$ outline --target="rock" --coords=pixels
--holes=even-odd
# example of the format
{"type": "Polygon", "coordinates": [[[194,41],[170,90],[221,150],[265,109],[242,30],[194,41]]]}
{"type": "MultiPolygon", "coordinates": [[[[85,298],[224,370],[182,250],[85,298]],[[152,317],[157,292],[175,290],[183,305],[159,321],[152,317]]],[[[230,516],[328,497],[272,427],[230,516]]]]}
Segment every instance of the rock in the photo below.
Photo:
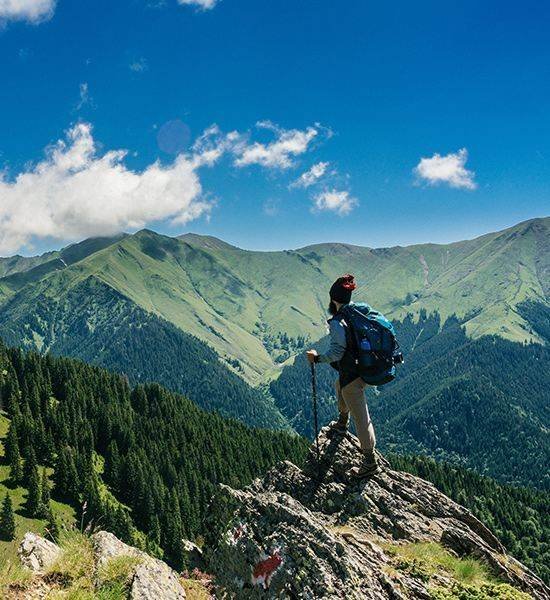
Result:
{"type": "Polygon", "coordinates": [[[203,560],[203,551],[198,545],[194,543],[189,540],[184,539],[182,540],[183,550],[185,554],[186,562],[189,569],[197,568],[202,569],[204,561],[203,560]]]}
{"type": "Polygon", "coordinates": [[[46,539],[31,532],[27,532],[24,537],[18,549],[18,554],[22,565],[30,569],[35,572],[42,572],[52,565],[60,556],[62,552],[60,547],[46,539]]]}
{"type": "Polygon", "coordinates": [[[121,556],[131,556],[143,560],[151,559],[148,555],[134,547],[128,545],[119,540],[114,534],[106,531],[99,531],[91,536],[97,568],[101,567],[108,561],[113,558],[121,556]]]}
{"type": "Polygon", "coordinates": [[[98,568],[115,557],[124,556],[136,557],[139,561],[132,575],[132,579],[129,599],[134,600],[182,600],[186,598],[185,591],[180,583],[178,575],[163,561],[156,559],[137,549],[122,542],[111,533],[104,531],[100,531],[91,536],[96,562],[98,568]]]}
{"type": "Polygon", "coordinates": [[[357,440],[353,435],[335,436],[326,428],[320,433],[321,463],[317,468],[314,448],[303,470],[288,462],[282,463],[242,491],[223,486],[230,507],[229,525],[214,551],[207,552],[207,567],[216,577],[220,596],[232,598],[344,598],[348,599],[431,598],[434,585],[450,590],[455,584],[447,573],[427,574],[415,563],[403,566],[396,557],[399,545],[433,541],[444,555],[446,549],[458,556],[473,556],[483,561],[501,580],[539,600],[550,598],[550,589],[523,565],[507,556],[503,545],[473,514],[441,493],[430,483],[406,473],[392,471],[382,457],[383,470],[363,482],[352,481],[346,474],[361,461],[357,440]]]}
{"type": "Polygon", "coordinates": [[[164,563],[160,561],[151,560],[138,566],[135,572],[131,587],[130,598],[133,600],[149,600],[153,599],[164,600],[180,600],[186,597],[185,592],[179,581],[177,574],[164,563]]]}

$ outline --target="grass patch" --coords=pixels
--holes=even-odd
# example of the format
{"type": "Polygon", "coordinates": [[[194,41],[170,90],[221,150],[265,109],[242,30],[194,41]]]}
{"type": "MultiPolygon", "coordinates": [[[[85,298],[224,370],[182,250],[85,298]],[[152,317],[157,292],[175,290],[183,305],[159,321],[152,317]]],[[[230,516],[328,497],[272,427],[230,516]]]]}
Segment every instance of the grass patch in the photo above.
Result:
{"type": "Polygon", "coordinates": [[[107,561],[99,570],[97,575],[98,585],[96,596],[98,600],[120,600],[127,598],[134,571],[142,561],[139,557],[127,556],[119,556],[107,561]]]}
{"type": "Polygon", "coordinates": [[[211,600],[212,596],[210,592],[200,581],[192,579],[181,579],[180,582],[186,593],[186,597],[190,600],[211,600]]]}
{"type": "Polygon", "coordinates": [[[23,590],[30,584],[32,578],[32,573],[21,565],[18,559],[11,559],[3,560],[0,566],[0,597],[7,598],[9,589],[16,585],[18,589],[23,590]]]}
{"type": "Polygon", "coordinates": [[[432,542],[419,542],[403,545],[385,545],[384,549],[392,558],[391,563],[386,570],[388,574],[399,572],[404,573],[423,582],[428,587],[431,597],[436,600],[529,600],[531,596],[499,581],[493,576],[482,562],[473,558],[461,558],[452,554],[438,543],[432,542]],[[448,587],[441,584],[441,576],[450,579],[448,587]]]}
{"type": "Polygon", "coordinates": [[[478,560],[471,558],[462,558],[454,556],[439,544],[431,541],[411,544],[386,546],[386,550],[395,557],[395,568],[405,570],[421,579],[427,581],[437,573],[443,572],[459,583],[477,586],[487,583],[494,582],[494,578],[489,573],[485,565],[478,560]]]}
{"type": "Polygon", "coordinates": [[[453,584],[450,589],[436,588],[432,590],[430,594],[433,600],[532,600],[532,596],[516,589],[507,584],[499,583],[484,584],[480,587],[460,585],[461,584],[453,584]]]}
{"type": "Polygon", "coordinates": [[[95,565],[91,540],[86,536],[75,530],[63,532],[59,544],[64,551],[59,559],[46,571],[45,578],[59,583],[61,589],[55,590],[50,595],[51,599],[65,598],[77,600],[84,600],[94,598],[94,587],[92,579],[95,565]]]}

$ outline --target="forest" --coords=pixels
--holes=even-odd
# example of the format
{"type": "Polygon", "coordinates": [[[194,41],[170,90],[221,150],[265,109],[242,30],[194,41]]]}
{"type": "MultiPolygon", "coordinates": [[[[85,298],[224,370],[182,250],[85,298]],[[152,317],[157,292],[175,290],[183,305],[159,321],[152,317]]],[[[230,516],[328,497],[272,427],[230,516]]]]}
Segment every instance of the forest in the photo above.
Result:
{"type": "Polygon", "coordinates": [[[182,567],[182,538],[198,539],[205,532],[204,518],[219,482],[241,487],[283,458],[300,463],[306,454],[308,443],[304,438],[282,432],[250,428],[238,422],[202,410],[189,400],[156,384],[138,385],[132,389],[125,377],[76,360],[26,353],[0,345],[0,405],[10,420],[5,452],[14,484],[22,482],[37,499],[28,509],[30,516],[49,508],[43,505],[39,479],[42,466],[53,468],[54,496],[76,507],[85,524],[100,525],[127,541],[146,547],[151,552],[164,555],[175,566],[182,567]]]}

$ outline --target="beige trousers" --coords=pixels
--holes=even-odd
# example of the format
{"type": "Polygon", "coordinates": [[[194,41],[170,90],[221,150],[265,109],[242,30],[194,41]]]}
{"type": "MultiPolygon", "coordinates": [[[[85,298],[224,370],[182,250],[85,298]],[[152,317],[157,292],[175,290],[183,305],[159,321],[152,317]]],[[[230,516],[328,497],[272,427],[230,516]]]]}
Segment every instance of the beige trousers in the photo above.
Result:
{"type": "Polygon", "coordinates": [[[366,384],[360,377],[345,386],[341,388],[339,380],[336,381],[335,385],[338,402],[338,407],[341,417],[349,419],[349,412],[353,417],[362,451],[372,451],[376,444],[376,439],[373,425],[371,421],[365,396],[365,390],[366,384]]]}

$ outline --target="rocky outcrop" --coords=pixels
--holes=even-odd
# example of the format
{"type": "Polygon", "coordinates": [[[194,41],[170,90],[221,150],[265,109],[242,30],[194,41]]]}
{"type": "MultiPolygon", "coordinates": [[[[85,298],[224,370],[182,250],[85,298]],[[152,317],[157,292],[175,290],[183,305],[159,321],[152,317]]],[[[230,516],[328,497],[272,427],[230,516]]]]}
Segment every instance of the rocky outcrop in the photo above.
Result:
{"type": "Polygon", "coordinates": [[[61,556],[61,549],[55,544],[31,532],[27,532],[24,537],[18,549],[18,554],[22,565],[37,573],[41,573],[53,564],[61,556]]]}
{"type": "Polygon", "coordinates": [[[156,559],[137,549],[122,542],[111,533],[104,531],[100,531],[91,536],[97,568],[99,569],[110,560],[124,556],[136,558],[136,566],[133,572],[129,596],[130,600],[148,600],[152,599],[161,600],[184,600],[186,595],[177,575],[167,564],[160,560],[156,559]]]}
{"type": "Polygon", "coordinates": [[[236,598],[305,598],[383,599],[459,597],[458,584],[445,569],[425,569],[419,561],[403,559],[399,549],[421,547],[424,542],[447,557],[473,557],[484,563],[492,576],[503,584],[486,583],[493,586],[486,597],[500,597],[550,599],[550,590],[529,570],[509,556],[499,541],[473,514],[438,491],[430,484],[407,473],[392,471],[382,458],[383,469],[369,479],[358,482],[350,479],[348,473],[360,463],[357,439],[351,435],[339,436],[324,428],[320,436],[321,463],[317,466],[313,450],[303,470],[288,462],[282,463],[244,490],[224,489],[230,509],[221,522],[228,523],[222,540],[207,558],[209,570],[216,575],[220,596],[236,598]]]}
{"type": "MultiPolygon", "coordinates": [[[[104,531],[99,531],[91,536],[94,558],[94,572],[89,574],[92,580],[91,586],[100,592],[102,588],[102,573],[110,561],[123,557],[130,557],[136,560],[129,565],[128,596],[129,600],[185,600],[186,594],[177,573],[161,560],[156,559],[137,549],[122,542],[111,533],[104,531]]],[[[34,580],[24,590],[26,597],[46,598],[51,586],[56,586],[57,579],[64,580],[63,574],[59,572],[57,578],[51,574],[44,574],[62,555],[64,551],[57,545],[33,533],[27,533],[20,545],[19,552],[21,563],[36,573],[34,580]]],[[[8,597],[18,598],[15,592],[8,597]]]]}

